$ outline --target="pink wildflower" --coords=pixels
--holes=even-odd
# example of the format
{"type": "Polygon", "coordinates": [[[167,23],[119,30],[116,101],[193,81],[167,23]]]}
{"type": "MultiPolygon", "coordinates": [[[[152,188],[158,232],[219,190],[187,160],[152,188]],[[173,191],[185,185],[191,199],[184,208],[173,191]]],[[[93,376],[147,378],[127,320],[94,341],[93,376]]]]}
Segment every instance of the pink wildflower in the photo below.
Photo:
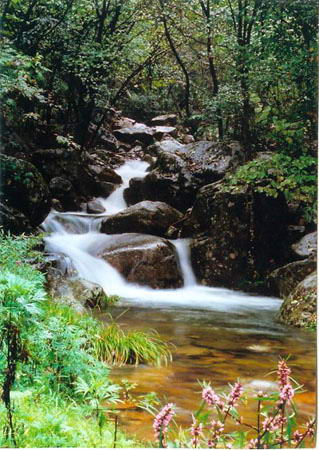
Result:
{"type": "Polygon", "coordinates": [[[209,387],[204,388],[202,392],[202,397],[205,402],[210,406],[215,405],[217,405],[221,402],[220,398],[211,387],[207,386],[209,387]]]}
{"type": "Polygon", "coordinates": [[[288,384],[289,384],[289,376],[291,372],[290,368],[289,368],[284,360],[280,360],[278,364],[278,370],[277,372],[280,386],[284,386],[288,384]]]}
{"type": "Polygon", "coordinates": [[[288,402],[287,403],[288,405],[291,401],[294,395],[294,390],[291,384],[290,383],[286,383],[288,384],[283,385],[280,390],[280,403],[288,402]]]}
{"type": "Polygon", "coordinates": [[[315,431],[314,430],[314,422],[309,422],[306,424],[307,428],[307,436],[311,437],[313,436],[315,431]]]}
{"type": "Polygon", "coordinates": [[[229,406],[236,406],[238,400],[241,396],[243,392],[243,389],[241,384],[239,383],[235,383],[234,387],[233,387],[231,392],[228,397],[228,401],[227,402],[229,406]]]}
{"type": "Polygon", "coordinates": [[[286,418],[281,416],[276,416],[278,417],[271,418],[267,418],[263,421],[262,426],[263,424],[263,430],[266,431],[272,432],[278,430],[281,426],[282,424],[286,423],[286,418]]]}
{"type": "Polygon", "coordinates": [[[198,446],[199,440],[199,436],[201,435],[203,426],[201,423],[197,424],[197,421],[193,415],[193,421],[191,429],[191,434],[193,437],[191,443],[192,441],[192,445],[196,448],[198,446]]]}
{"type": "Polygon", "coordinates": [[[209,448],[216,448],[217,444],[217,442],[216,442],[211,439],[210,438],[207,442],[208,449],[209,448]]]}
{"type": "Polygon", "coordinates": [[[303,438],[303,434],[297,430],[293,434],[293,442],[292,440],[293,445],[298,445],[302,438],[303,438]]]}
{"type": "Polygon", "coordinates": [[[175,413],[174,409],[174,405],[172,403],[168,403],[170,404],[165,405],[155,418],[153,423],[153,427],[155,435],[156,438],[162,441],[162,445],[166,448],[165,437],[166,431],[167,433],[168,426],[172,418],[175,413]]]}
{"type": "Polygon", "coordinates": [[[211,422],[211,430],[212,434],[211,439],[213,440],[217,440],[223,432],[224,430],[224,425],[222,422],[213,420],[211,422]]]}
{"type": "Polygon", "coordinates": [[[253,449],[257,448],[258,440],[256,439],[251,439],[248,443],[248,444],[247,448],[249,449],[253,449]]]}

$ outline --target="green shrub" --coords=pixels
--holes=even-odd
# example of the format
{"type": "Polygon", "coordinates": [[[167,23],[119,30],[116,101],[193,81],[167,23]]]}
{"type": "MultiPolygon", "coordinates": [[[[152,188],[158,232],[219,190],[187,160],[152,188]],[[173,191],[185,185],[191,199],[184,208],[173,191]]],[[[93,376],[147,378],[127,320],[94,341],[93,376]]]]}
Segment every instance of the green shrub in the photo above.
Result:
{"type": "Polygon", "coordinates": [[[236,172],[227,176],[223,190],[235,192],[240,189],[244,185],[250,185],[258,192],[262,192],[271,197],[277,197],[279,193],[283,193],[289,202],[295,202],[299,204],[302,213],[306,222],[311,222],[316,221],[316,201],[317,195],[316,172],[316,159],[308,155],[302,155],[298,158],[293,158],[284,154],[275,154],[271,157],[266,159],[255,159],[238,168],[236,172]]]}

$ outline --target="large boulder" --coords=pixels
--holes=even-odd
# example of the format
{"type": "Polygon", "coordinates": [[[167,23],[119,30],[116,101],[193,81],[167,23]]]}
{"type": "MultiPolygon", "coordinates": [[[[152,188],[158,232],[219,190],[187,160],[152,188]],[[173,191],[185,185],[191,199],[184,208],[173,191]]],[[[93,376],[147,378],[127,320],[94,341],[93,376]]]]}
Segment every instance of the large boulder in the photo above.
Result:
{"type": "Polygon", "coordinates": [[[150,173],[143,179],[135,179],[131,180],[129,187],[124,193],[126,201],[131,205],[143,200],[162,201],[167,203],[179,210],[184,211],[191,207],[194,202],[196,194],[201,187],[207,184],[214,182],[223,178],[227,171],[237,166],[240,159],[240,147],[234,144],[224,145],[218,144],[208,141],[203,141],[197,142],[187,145],[183,145],[175,141],[165,140],[148,148],[148,152],[157,155],[157,160],[150,173]]]}
{"type": "Polygon", "coordinates": [[[99,250],[98,255],[104,259],[114,267],[130,282],[139,284],[149,286],[155,289],[170,288],[176,288],[181,287],[183,283],[179,268],[174,246],[167,240],[155,236],[131,233],[128,233],[115,236],[104,244],[102,249],[99,250]]]}
{"type": "Polygon", "coordinates": [[[168,114],[164,115],[161,115],[156,117],[151,120],[151,124],[155,126],[175,126],[177,122],[177,116],[174,114],[168,114]]]}
{"type": "Polygon", "coordinates": [[[161,126],[157,126],[155,127],[154,128],[154,135],[155,139],[161,140],[162,139],[165,137],[170,137],[168,136],[177,137],[177,130],[175,127],[161,126]]]}
{"type": "Polygon", "coordinates": [[[5,230],[10,231],[15,234],[18,234],[26,231],[30,231],[36,227],[42,222],[49,212],[51,204],[51,199],[47,184],[35,166],[27,161],[4,155],[0,155],[1,176],[0,181],[0,201],[3,206],[1,209],[1,223],[5,230]]]}
{"type": "Polygon", "coordinates": [[[132,126],[115,130],[114,133],[117,139],[125,143],[133,144],[138,141],[144,144],[149,144],[153,142],[154,138],[154,130],[144,124],[140,123],[137,123],[132,126]]]}
{"type": "Polygon", "coordinates": [[[164,236],[169,227],[178,221],[182,219],[183,215],[177,210],[165,203],[159,202],[143,201],[132,206],[112,216],[110,216],[103,220],[101,226],[101,232],[111,234],[125,233],[129,232],[151,234],[159,236],[164,236]]]}
{"type": "Polygon", "coordinates": [[[285,255],[287,220],[287,207],[284,197],[271,198],[263,194],[254,192],[247,186],[236,192],[224,192],[222,183],[213,183],[202,188],[199,192],[192,213],[192,221],[197,224],[197,236],[191,244],[191,257],[194,271],[200,283],[213,286],[217,285],[235,288],[246,289],[257,286],[269,270],[283,264],[285,255]]]}
{"type": "Polygon", "coordinates": [[[317,249],[317,232],[313,232],[308,234],[303,237],[296,243],[292,245],[292,248],[296,255],[302,258],[304,258],[309,257],[312,253],[316,253],[317,249]]]}
{"type": "Polygon", "coordinates": [[[288,296],[297,286],[302,280],[315,270],[317,264],[315,259],[311,258],[299,261],[295,261],[288,264],[275,270],[270,274],[268,278],[268,282],[270,289],[273,294],[278,296],[282,298],[288,296]]]}
{"type": "Polygon", "coordinates": [[[280,321],[294,326],[307,328],[315,325],[317,318],[317,277],[316,272],[313,272],[299,283],[295,289],[284,301],[280,309],[279,318],[280,321]]]}

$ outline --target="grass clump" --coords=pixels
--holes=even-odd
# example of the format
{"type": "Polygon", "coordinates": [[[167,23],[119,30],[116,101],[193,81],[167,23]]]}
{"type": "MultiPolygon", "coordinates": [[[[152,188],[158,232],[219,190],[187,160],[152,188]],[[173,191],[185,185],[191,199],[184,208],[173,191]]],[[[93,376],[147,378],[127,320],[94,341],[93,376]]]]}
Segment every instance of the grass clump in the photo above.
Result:
{"type": "Polygon", "coordinates": [[[94,347],[99,358],[111,365],[115,364],[120,365],[127,363],[135,364],[146,363],[158,365],[171,361],[171,354],[167,344],[160,340],[155,331],[143,332],[134,330],[124,331],[117,322],[112,321],[109,325],[103,328],[98,332],[94,341],[94,347]]]}

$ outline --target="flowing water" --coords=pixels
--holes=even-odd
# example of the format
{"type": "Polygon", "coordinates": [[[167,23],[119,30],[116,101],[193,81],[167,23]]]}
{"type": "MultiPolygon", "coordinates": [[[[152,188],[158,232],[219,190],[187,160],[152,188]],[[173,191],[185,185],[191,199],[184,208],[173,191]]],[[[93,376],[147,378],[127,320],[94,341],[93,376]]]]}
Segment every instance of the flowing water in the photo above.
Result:
{"type": "MultiPolygon", "coordinates": [[[[154,329],[164,339],[172,344],[173,362],[164,367],[156,368],[143,365],[138,367],[126,366],[112,371],[113,378],[118,382],[122,377],[138,384],[136,395],[156,391],[162,399],[174,402],[178,405],[179,419],[185,424],[190,425],[190,411],[194,410],[200,401],[200,389],[197,380],[211,381],[215,388],[223,388],[240,377],[246,389],[272,391],[274,387],[275,374],[268,375],[276,366],[279,357],[290,356],[291,365],[295,378],[304,385],[307,392],[297,395],[297,403],[303,417],[315,415],[316,339],[314,333],[301,331],[276,323],[275,318],[281,303],[279,299],[252,295],[220,288],[206,287],[198,285],[191,266],[189,254],[189,239],[173,240],[185,286],[179,289],[157,290],[128,283],[111,265],[95,256],[100,248],[114,237],[98,232],[103,216],[116,213],[127,207],[122,194],[132,177],[145,176],[148,164],[142,161],[129,161],[117,170],[124,184],[106,199],[100,199],[106,211],[103,215],[90,215],[83,213],[59,213],[53,210],[43,224],[43,228],[51,234],[46,238],[46,251],[65,255],[81,277],[100,284],[107,294],[120,296],[121,300],[111,311],[114,317],[121,315],[120,322],[125,328],[154,329]]],[[[139,438],[152,438],[151,417],[133,409],[121,414],[122,426],[132,433],[136,433],[139,438]]],[[[245,409],[245,417],[252,421],[255,406],[249,404],[245,409]]],[[[99,314],[100,319],[105,321],[105,315],[99,314]]]]}

